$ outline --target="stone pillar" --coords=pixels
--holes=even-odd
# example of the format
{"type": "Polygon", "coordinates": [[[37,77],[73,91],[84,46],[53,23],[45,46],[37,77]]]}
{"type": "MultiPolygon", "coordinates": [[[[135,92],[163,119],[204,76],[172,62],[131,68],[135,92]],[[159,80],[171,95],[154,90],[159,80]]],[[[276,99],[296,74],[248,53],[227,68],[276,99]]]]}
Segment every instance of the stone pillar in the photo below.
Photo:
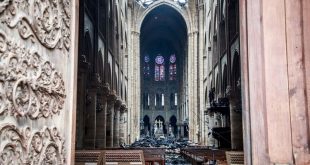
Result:
{"type": "MultiPolygon", "coordinates": [[[[76,106],[77,111],[76,118],[76,149],[82,149],[84,145],[85,126],[84,121],[85,123],[86,104],[86,98],[85,100],[86,94],[86,79],[87,81],[86,75],[86,71],[85,67],[80,66],[79,67],[78,79],[77,102],[77,108],[76,106]]],[[[80,65],[84,64],[83,66],[86,64],[83,63],[80,65]]]]}
{"type": "Polygon", "coordinates": [[[98,100],[101,103],[97,104],[99,105],[98,109],[99,108],[96,121],[97,121],[96,126],[97,127],[96,130],[97,131],[96,136],[97,134],[96,141],[96,148],[97,148],[101,149],[106,148],[106,144],[107,138],[106,140],[107,115],[107,98],[109,94],[110,91],[109,84],[105,84],[103,87],[102,91],[103,91],[98,100]]]}
{"type": "Polygon", "coordinates": [[[240,91],[241,89],[237,87],[236,88],[234,91],[235,92],[228,92],[229,96],[230,108],[230,118],[231,136],[231,148],[235,150],[242,150],[243,148],[243,140],[242,121],[241,100],[240,91]]]}
{"type": "Polygon", "coordinates": [[[85,135],[84,144],[84,148],[91,149],[95,148],[96,127],[96,100],[97,92],[96,88],[91,88],[93,89],[88,89],[86,97],[86,105],[85,128],[85,135]]]}
{"type": "Polygon", "coordinates": [[[139,98],[141,89],[140,78],[140,43],[140,34],[139,32],[132,29],[131,34],[131,39],[133,44],[132,45],[130,49],[130,54],[132,54],[133,55],[129,58],[128,67],[128,75],[130,75],[128,78],[128,107],[130,111],[129,113],[130,119],[129,123],[130,137],[130,142],[134,142],[136,140],[140,137],[140,104],[141,106],[140,97],[139,98]]]}
{"type": "Polygon", "coordinates": [[[184,138],[184,125],[182,124],[179,125],[180,129],[180,138],[184,138]]]}
{"type": "Polygon", "coordinates": [[[114,119],[113,126],[114,124],[113,133],[113,147],[119,147],[119,137],[120,121],[120,109],[122,102],[120,98],[117,98],[117,99],[114,106],[114,119]]]}
{"type": "Polygon", "coordinates": [[[106,139],[107,139],[106,142],[106,147],[113,147],[113,131],[114,115],[114,107],[115,103],[117,96],[116,98],[115,92],[110,93],[107,99],[107,116],[106,139]]]}
{"type": "Polygon", "coordinates": [[[126,111],[126,108],[127,110],[126,104],[122,104],[120,108],[120,125],[119,138],[120,144],[125,143],[126,143],[126,137],[125,133],[126,127],[126,118],[125,120],[126,114],[125,115],[126,111]]]}
{"type": "Polygon", "coordinates": [[[128,144],[129,144],[129,128],[128,119],[129,121],[128,114],[128,107],[126,107],[124,115],[125,115],[124,120],[125,120],[124,123],[124,135],[125,143],[128,144]]]}

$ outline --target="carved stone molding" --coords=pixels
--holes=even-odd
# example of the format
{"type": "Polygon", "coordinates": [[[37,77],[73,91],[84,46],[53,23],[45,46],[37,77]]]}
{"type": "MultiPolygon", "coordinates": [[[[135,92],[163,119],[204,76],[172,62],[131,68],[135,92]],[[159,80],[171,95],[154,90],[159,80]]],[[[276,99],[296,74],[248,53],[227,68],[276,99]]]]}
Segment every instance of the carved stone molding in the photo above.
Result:
{"type": "Polygon", "coordinates": [[[110,110],[114,105],[117,99],[117,97],[115,93],[116,93],[114,90],[108,95],[107,100],[108,110],[110,110]]]}
{"type": "Polygon", "coordinates": [[[122,99],[121,101],[120,97],[117,97],[117,98],[114,105],[115,109],[115,111],[119,111],[122,104],[122,99]]]}
{"type": "Polygon", "coordinates": [[[48,128],[43,128],[42,130],[38,131],[33,130],[29,127],[19,128],[12,124],[4,124],[0,126],[0,139],[1,143],[0,150],[0,164],[65,164],[66,160],[64,144],[64,140],[59,134],[59,132],[56,127],[48,128]]]}
{"type": "Polygon", "coordinates": [[[123,113],[127,112],[127,108],[126,104],[123,103],[120,108],[121,113],[123,113]]]}
{"type": "Polygon", "coordinates": [[[232,94],[232,90],[231,86],[227,85],[229,86],[226,87],[225,94],[229,99],[231,97],[233,93],[232,94]]]}
{"type": "Polygon", "coordinates": [[[37,52],[34,52],[7,39],[4,34],[0,33],[0,116],[6,114],[12,115],[18,117],[28,117],[31,119],[36,119],[42,117],[46,118],[55,114],[58,114],[63,108],[65,100],[65,92],[64,81],[61,73],[57,72],[53,64],[49,61],[44,61],[37,52]]]}
{"type": "Polygon", "coordinates": [[[32,42],[36,37],[40,43],[46,47],[51,49],[56,47],[60,49],[64,47],[69,51],[70,43],[70,34],[71,4],[71,0],[61,0],[57,1],[53,0],[4,0],[0,2],[0,21],[6,24],[10,28],[17,28],[21,37],[25,39],[31,38],[32,42]]]}
{"type": "Polygon", "coordinates": [[[110,92],[110,85],[107,83],[106,82],[103,86],[102,92],[103,90],[103,94],[106,98],[109,94],[110,92]]]}

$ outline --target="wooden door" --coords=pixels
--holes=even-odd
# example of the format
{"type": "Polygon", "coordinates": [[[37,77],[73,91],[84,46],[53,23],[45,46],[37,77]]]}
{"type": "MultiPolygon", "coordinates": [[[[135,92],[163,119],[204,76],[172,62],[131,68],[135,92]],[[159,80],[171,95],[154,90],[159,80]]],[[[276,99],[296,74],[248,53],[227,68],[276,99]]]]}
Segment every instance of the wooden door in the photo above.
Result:
{"type": "Polygon", "coordinates": [[[310,16],[309,12],[310,4],[308,0],[300,0],[296,1],[292,0],[239,0],[240,14],[241,57],[243,94],[243,101],[244,145],[246,164],[292,164],[303,165],[310,164],[310,160],[309,147],[310,143],[309,139],[309,96],[310,92],[309,79],[309,21],[310,16]]]}

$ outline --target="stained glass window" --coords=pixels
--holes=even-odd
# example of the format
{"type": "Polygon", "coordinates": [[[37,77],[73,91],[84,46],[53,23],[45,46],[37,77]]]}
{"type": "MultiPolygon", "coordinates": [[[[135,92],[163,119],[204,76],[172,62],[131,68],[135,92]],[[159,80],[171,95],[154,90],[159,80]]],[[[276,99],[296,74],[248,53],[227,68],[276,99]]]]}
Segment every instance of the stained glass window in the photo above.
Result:
{"type": "Polygon", "coordinates": [[[169,63],[170,61],[169,70],[169,80],[176,80],[177,67],[176,66],[176,58],[175,54],[173,54],[170,56],[169,63]]]}
{"type": "Polygon", "coordinates": [[[158,55],[155,59],[155,81],[164,81],[165,79],[165,72],[164,61],[164,57],[160,55],[158,55]]]}
{"type": "Polygon", "coordinates": [[[150,63],[150,59],[149,55],[145,55],[144,58],[144,70],[143,68],[145,77],[149,77],[150,75],[150,66],[149,61],[150,63]]]}

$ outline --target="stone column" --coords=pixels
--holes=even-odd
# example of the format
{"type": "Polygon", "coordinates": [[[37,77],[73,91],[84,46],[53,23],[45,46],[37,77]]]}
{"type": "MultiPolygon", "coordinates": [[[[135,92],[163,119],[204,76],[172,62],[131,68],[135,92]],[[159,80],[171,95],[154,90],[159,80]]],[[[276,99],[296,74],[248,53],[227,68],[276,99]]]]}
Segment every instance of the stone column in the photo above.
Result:
{"type": "Polygon", "coordinates": [[[132,44],[132,53],[131,51],[132,57],[128,59],[130,60],[129,64],[132,66],[130,66],[128,71],[130,76],[129,75],[128,88],[128,95],[129,93],[128,101],[131,115],[130,116],[130,133],[131,137],[130,141],[133,142],[138,139],[139,139],[140,135],[140,104],[141,106],[140,96],[141,87],[140,80],[140,50],[140,32],[136,31],[133,29],[131,33],[132,40],[134,44],[132,44]]]}
{"type": "Polygon", "coordinates": [[[180,129],[180,138],[184,138],[184,125],[182,124],[179,125],[180,129]]]}
{"type": "Polygon", "coordinates": [[[95,88],[91,88],[93,89],[88,89],[86,97],[86,105],[85,128],[85,135],[84,144],[84,148],[91,149],[95,148],[96,127],[96,103],[97,89],[95,88]]]}
{"type": "Polygon", "coordinates": [[[106,147],[113,147],[113,131],[114,115],[114,107],[116,100],[117,97],[116,96],[115,92],[110,93],[107,99],[107,116],[106,139],[107,139],[106,142],[106,147]]]}
{"type": "Polygon", "coordinates": [[[181,134],[181,128],[182,130],[181,125],[179,122],[177,125],[178,129],[177,133],[176,138],[180,139],[182,137],[181,134]]]}
{"type": "Polygon", "coordinates": [[[84,63],[80,62],[83,63],[80,65],[84,64],[83,66],[79,66],[78,81],[77,100],[77,104],[76,110],[77,108],[76,121],[76,149],[82,149],[84,145],[85,126],[85,122],[86,104],[86,98],[85,100],[86,94],[86,82],[87,78],[86,77],[86,73],[85,73],[87,70],[84,63]]]}
{"type": "Polygon", "coordinates": [[[128,144],[129,144],[129,130],[128,126],[129,128],[128,119],[129,121],[128,114],[128,107],[126,107],[124,114],[125,118],[124,116],[124,135],[125,143],[128,144]]]}
{"type": "Polygon", "coordinates": [[[232,149],[237,150],[242,150],[243,148],[243,140],[242,121],[241,100],[241,98],[239,88],[235,88],[234,92],[229,93],[230,109],[230,118],[231,136],[231,145],[232,149]]]}
{"type": "Polygon", "coordinates": [[[96,132],[97,130],[96,137],[96,148],[97,148],[101,149],[106,148],[106,144],[107,138],[106,140],[107,115],[107,98],[110,92],[109,84],[105,84],[101,90],[102,90],[102,92],[99,99],[97,100],[101,103],[97,104],[99,105],[98,109],[99,108],[96,121],[97,121],[96,128],[97,126],[96,132]]]}
{"type": "Polygon", "coordinates": [[[114,119],[113,126],[114,124],[113,133],[113,147],[119,147],[119,136],[120,120],[120,109],[122,102],[120,98],[117,98],[117,99],[114,106],[114,119]]]}
{"type": "Polygon", "coordinates": [[[125,120],[126,121],[125,117],[126,109],[126,107],[127,109],[126,104],[122,104],[120,108],[120,125],[119,138],[120,144],[125,143],[126,143],[126,138],[125,134],[126,126],[125,120]]]}

